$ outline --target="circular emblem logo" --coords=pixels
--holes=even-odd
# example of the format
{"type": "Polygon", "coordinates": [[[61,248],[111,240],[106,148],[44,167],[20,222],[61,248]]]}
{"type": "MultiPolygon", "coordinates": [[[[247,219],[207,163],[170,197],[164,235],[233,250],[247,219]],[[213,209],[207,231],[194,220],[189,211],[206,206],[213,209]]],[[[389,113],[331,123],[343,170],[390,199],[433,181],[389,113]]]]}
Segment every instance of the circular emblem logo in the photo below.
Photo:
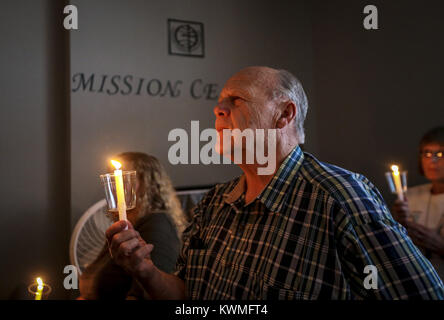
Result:
{"type": "Polygon", "coordinates": [[[191,52],[198,48],[200,43],[199,35],[197,31],[190,25],[186,24],[179,27],[175,30],[174,36],[174,40],[180,49],[187,52],[191,52]]]}

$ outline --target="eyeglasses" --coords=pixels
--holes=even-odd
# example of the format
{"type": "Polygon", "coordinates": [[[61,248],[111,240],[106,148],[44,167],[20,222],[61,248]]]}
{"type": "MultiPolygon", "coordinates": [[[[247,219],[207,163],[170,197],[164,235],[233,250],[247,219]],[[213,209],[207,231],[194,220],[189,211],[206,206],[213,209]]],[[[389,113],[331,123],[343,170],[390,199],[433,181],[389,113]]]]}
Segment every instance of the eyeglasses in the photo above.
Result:
{"type": "Polygon", "coordinates": [[[443,159],[443,154],[444,152],[442,150],[433,152],[433,151],[428,150],[424,150],[423,152],[422,150],[422,157],[428,159],[436,158],[438,160],[443,159]]]}

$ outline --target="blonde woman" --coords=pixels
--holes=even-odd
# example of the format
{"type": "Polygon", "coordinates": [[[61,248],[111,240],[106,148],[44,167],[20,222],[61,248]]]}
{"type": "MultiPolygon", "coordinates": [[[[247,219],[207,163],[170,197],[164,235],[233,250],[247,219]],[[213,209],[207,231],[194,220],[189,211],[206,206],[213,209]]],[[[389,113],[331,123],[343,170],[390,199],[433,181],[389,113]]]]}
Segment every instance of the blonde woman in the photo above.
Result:
{"type": "MultiPolygon", "coordinates": [[[[181,245],[181,234],[186,223],[186,219],[170,179],[161,164],[155,157],[139,152],[126,152],[114,157],[121,162],[126,170],[135,170],[137,174],[137,183],[136,187],[137,197],[136,208],[127,212],[128,219],[138,232],[143,240],[154,245],[152,257],[158,267],[168,273],[173,273],[181,245]]],[[[81,299],[150,299],[149,295],[142,288],[125,270],[113,263],[106,245],[98,258],[85,270],[80,279],[80,287],[81,299]]]]}

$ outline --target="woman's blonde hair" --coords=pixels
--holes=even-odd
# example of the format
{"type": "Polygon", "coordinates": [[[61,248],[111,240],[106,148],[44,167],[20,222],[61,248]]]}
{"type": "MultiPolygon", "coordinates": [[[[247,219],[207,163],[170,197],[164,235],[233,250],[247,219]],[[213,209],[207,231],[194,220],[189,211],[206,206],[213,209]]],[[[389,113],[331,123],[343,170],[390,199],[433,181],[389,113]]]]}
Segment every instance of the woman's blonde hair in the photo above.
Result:
{"type": "Polygon", "coordinates": [[[137,220],[148,214],[161,211],[169,215],[169,216],[176,226],[179,238],[179,240],[187,222],[174,188],[170,179],[165,170],[156,157],[139,152],[123,152],[116,157],[124,163],[131,163],[136,172],[139,183],[139,190],[143,191],[137,194],[136,207],[138,210],[137,220]]]}

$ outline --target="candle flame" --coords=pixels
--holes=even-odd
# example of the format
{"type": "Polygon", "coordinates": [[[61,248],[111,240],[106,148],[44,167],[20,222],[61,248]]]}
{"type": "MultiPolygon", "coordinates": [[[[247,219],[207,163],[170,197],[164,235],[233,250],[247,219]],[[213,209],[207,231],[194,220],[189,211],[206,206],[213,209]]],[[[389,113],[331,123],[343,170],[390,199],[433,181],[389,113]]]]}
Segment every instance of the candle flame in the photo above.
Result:
{"type": "Polygon", "coordinates": [[[38,290],[42,290],[43,288],[43,281],[39,276],[36,280],[36,281],[38,285],[38,290]]]}
{"type": "Polygon", "coordinates": [[[391,169],[395,175],[399,174],[399,167],[397,165],[393,165],[392,164],[391,169]]]}
{"type": "Polygon", "coordinates": [[[122,164],[121,166],[121,163],[115,160],[111,160],[111,162],[113,165],[117,170],[121,168],[122,164]]]}

